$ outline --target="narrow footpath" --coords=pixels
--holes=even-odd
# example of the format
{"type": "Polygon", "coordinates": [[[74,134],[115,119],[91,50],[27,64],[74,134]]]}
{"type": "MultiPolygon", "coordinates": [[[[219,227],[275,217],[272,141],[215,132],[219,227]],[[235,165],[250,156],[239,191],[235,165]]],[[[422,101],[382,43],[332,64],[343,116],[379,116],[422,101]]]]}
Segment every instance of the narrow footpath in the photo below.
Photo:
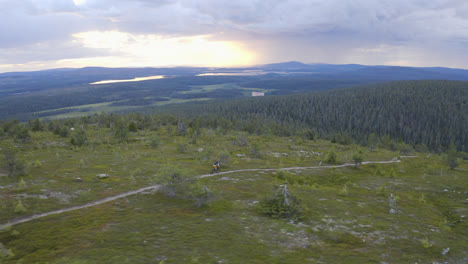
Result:
{"type": "MultiPolygon", "coordinates": [[[[11,226],[26,222],[40,218],[55,214],[59,214],[71,211],[90,207],[133,195],[147,191],[151,190],[153,191],[157,190],[162,186],[158,184],[141,188],[116,195],[111,196],[85,204],[79,205],[74,206],[53,211],[39,214],[35,214],[30,216],[14,219],[13,219],[2,225],[0,225],[0,230],[1,230],[8,226],[11,226]]],[[[353,163],[346,163],[339,165],[316,166],[308,167],[293,167],[274,169],[245,169],[229,171],[220,172],[213,174],[205,174],[197,177],[202,178],[211,177],[226,174],[242,172],[270,171],[289,170],[298,170],[319,169],[336,168],[354,166],[356,165],[353,163]]],[[[391,161],[372,161],[362,162],[362,164],[381,164],[396,163],[401,161],[394,157],[391,161]]]]}

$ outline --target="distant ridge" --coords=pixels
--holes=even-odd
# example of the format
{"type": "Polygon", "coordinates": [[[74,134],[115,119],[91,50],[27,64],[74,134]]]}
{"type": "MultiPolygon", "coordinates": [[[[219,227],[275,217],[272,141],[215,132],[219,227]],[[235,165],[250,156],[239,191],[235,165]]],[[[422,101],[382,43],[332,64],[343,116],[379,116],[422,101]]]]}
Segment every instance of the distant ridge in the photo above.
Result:
{"type": "Polygon", "coordinates": [[[290,61],[288,62],[284,62],[278,63],[268,64],[261,66],[260,67],[260,68],[269,69],[277,69],[279,70],[287,68],[287,69],[296,68],[302,69],[303,68],[309,68],[314,66],[306,64],[296,61],[290,61]]]}
{"type": "Polygon", "coordinates": [[[456,69],[441,67],[418,67],[377,65],[373,66],[356,64],[324,64],[320,63],[312,64],[307,64],[295,61],[269,64],[257,67],[267,72],[270,71],[292,73],[312,73],[317,74],[317,78],[338,79],[352,79],[350,80],[363,79],[382,81],[407,80],[420,80],[424,79],[439,80],[457,80],[468,81],[468,70],[462,69],[456,69]]]}

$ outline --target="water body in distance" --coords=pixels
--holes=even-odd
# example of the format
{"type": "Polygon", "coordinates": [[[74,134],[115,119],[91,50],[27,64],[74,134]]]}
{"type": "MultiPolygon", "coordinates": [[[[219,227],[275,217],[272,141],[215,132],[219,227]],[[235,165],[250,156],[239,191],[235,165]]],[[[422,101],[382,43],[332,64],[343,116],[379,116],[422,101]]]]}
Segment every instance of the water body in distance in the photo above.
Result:
{"type": "Polygon", "coordinates": [[[267,73],[262,70],[245,70],[247,71],[242,71],[224,72],[214,72],[199,74],[195,76],[220,76],[224,75],[235,76],[245,76],[260,75],[265,74],[267,73]]]}
{"type": "Polygon", "coordinates": [[[276,74],[283,74],[281,75],[290,74],[297,74],[295,75],[302,74],[312,74],[315,72],[293,72],[273,71],[253,70],[246,70],[248,71],[232,72],[214,72],[204,73],[196,75],[197,76],[245,76],[249,76],[262,75],[271,73],[276,74]]]}
{"type": "Polygon", "coordinates": [[[106,80],[90,83],[91,85],[100,84],[118,83],[121,82],[135,82],[148,80],[161,79],[166,78],[166,76],[162,75],[157,75],[155,76],[141,77],[137,77],[133,79],[114,80],[106,80]]]}

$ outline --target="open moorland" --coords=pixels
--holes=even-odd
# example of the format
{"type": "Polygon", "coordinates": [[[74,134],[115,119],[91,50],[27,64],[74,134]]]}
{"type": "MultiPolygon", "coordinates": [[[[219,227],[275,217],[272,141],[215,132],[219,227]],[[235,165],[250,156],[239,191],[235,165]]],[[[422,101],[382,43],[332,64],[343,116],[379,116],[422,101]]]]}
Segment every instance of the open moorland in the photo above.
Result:
{"type": "Polygon", "coordinates": [[[3,166],[0,172],[0,263],[9,263],[466,263],[468,259],[468,228],[466,220],[468,213],[468,163],[461,155],[454,157],[448,152],[417,152],[403,143],[389,146],[379,140],[362,145],[332,143],[328,140],[298,135],[281,137],[270,134],[259,135],[232,129],[199,127],[195,124],[161,116],[152,116],[151,126],[131,121],[131,116],[121,117],[100,115],[88,118],[65,120],[61,123],[32,122],[30,131],[9,136],[6,131],[1,142],[2,157],[14,156],[15,168],[3,166]],[[145,187],[151,187],[141,192],[99,203],[89,203],[145,187]],[[85,207],[28,220],[32,216],[81,205],[85,207]],[[214,160],[221,160],[221,171],[210,174],[214,160]],[[59,123],[63,130],[53,133],[59,123]],[[457,164],[452,170],[450,166],[454,159],[457,164]]]}

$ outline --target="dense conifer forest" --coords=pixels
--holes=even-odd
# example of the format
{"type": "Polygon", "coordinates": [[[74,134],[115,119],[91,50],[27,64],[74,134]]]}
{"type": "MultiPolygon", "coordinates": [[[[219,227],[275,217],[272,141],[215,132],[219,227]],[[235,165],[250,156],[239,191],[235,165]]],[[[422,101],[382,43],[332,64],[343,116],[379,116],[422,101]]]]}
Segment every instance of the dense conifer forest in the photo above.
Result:
{"type": "Polygon", "coordinates": [[[276,96],[199,104],[190,107],[182,106],[172,108],[166,111],[176,111],[178,115],[195,118],[198,122],[206,126],[233,127],[253,133],[270,133],[286,136],[301,133],[344,143],[354,142],[368,145],[381,144],[395,147],[398,142],[403,142],[418,148],[428,148],[435,151],[446,150],[451,143],[455,144],[458,150],[468,151],[468,83],[459,81],[429,81],[403,81],[363,86],[354,88],[281,96],[276,96]]]}

